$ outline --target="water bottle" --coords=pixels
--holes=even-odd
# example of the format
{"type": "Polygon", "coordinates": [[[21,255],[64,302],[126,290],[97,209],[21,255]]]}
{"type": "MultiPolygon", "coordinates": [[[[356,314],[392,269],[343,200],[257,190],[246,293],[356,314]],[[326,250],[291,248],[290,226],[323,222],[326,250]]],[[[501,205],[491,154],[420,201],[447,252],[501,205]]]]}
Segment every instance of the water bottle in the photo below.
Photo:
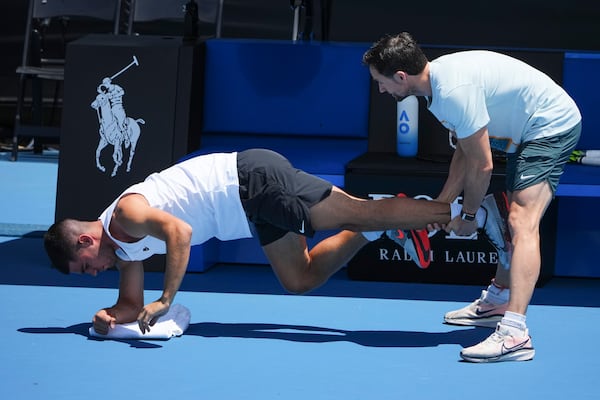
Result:
{"type": "Polygon", "coordinates": [[[411,95],[401,101],[397,102],[397,153],[403,157],[414,157],[417,155],[418,147],[418,113],[419,109],[418,100],[416,97],[411,95]]]}

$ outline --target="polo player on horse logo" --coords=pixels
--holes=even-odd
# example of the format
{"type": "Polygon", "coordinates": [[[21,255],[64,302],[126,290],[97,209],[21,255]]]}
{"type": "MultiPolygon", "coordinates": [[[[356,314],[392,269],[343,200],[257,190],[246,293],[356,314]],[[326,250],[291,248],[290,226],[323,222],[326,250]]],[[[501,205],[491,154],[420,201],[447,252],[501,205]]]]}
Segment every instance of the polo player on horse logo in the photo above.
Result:
{"type": "Polygon", "coordinates": [[[96,166],[100,171],[105,172],[105,168],[100,162],[100,156],[103,149],[109,144],[113,146],[113,153],[112,157],[115,164],[111,176],[116,176],[118,168],[123,162],[123,146],[129,149],[129,158],[127,164],[127,172],[130,172],[137,142],[140,136],[140,125],[146,122],[142,119],[134,119],[127,117],[123,105],[122,99],[125,93],[124,89],[111,81],[117,76],[133,65],[139,65],[135,56],[133,56],[134,61],[118,73],[109,78],[107,77],[103,79],[101,84],[97,88],[97,95],[95,100],[90,104],[97,112],[100,127],[99,130],[100,140],[96,150],[96,166]]]}

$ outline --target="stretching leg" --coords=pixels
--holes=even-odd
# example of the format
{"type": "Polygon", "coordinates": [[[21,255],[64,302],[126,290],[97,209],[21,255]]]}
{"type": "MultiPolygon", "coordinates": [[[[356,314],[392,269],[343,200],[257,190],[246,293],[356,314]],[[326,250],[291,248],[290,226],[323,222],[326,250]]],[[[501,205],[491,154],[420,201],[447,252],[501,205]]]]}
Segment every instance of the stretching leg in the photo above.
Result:
{"type": "Polygon", "coordinates": [[[264,246],[263,249],[274,271],[283,287],[290,292],[298,294],[305,293],[320,286],[352,258],[368,241],[359,233],[348,231],[343,231],[321,241],[309,251],[307,246],[305,237],[291,232],[276,241],[264,246]]]}
{"type": "Polygon", "coordinates": [[[361,199],[350,195],[335,186],[330,196],[315,205],[310,209],[313,228],[316,230],[345,229],[357,232],[361,232],[394,229],[423,229],[429,224],[447,224],[450,220],[450,204],[441,202],[395,197],[377,200],[371,200],[361,199]]]}

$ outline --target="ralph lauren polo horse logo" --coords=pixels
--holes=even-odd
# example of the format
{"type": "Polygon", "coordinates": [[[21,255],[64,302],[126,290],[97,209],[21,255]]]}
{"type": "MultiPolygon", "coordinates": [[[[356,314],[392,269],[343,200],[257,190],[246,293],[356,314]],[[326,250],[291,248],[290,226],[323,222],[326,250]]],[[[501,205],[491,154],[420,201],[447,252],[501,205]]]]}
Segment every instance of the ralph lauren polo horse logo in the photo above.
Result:
{"type": "Polygon", "coordinates": [[[101,83],[97,88],[97,95],[95,100],[91,103],[91,107],[97,111],[100,139],[96,151],[96,166],[101,172],[107,171],[100,161],[100,156],[103,149],[110,144],[113,148],[112,158],[114,162],[114,167],[111,174],[112,177],[116,176],[118,168],[123,164],[123,147],[129,150],[129,155],[126,172],[130,172],[137,144],[140,137],[140,124],[145,124],[144,120],[140,118],[136,119],[131,118],[126,115],[123,105],[123,97],[125,93],[124,89],[120,86],[114,83],[113,80],[131,67],[139,65],[137,58],[133,55],[133,61],[124,68],[109,78],[104,78],[101,83]]]}

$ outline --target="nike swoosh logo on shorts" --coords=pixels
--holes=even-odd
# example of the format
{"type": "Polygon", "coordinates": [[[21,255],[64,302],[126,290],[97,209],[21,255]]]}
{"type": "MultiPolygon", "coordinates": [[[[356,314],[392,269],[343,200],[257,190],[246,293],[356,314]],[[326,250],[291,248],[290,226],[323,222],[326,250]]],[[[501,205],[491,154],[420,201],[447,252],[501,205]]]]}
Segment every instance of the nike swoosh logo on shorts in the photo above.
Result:
{"type": "Polygon", "coordinates": [[[531,179],[529,178],[533,178],[537,175],[525,175],[521,174],[520,179],[522,180],[531,179]]]}
{"type": "Polygon", "coordinates": [[[301,227],[299,230],[299,233],[303,234],[304,232],[305,234],[305,223],[303,219],[301,227]]]}

